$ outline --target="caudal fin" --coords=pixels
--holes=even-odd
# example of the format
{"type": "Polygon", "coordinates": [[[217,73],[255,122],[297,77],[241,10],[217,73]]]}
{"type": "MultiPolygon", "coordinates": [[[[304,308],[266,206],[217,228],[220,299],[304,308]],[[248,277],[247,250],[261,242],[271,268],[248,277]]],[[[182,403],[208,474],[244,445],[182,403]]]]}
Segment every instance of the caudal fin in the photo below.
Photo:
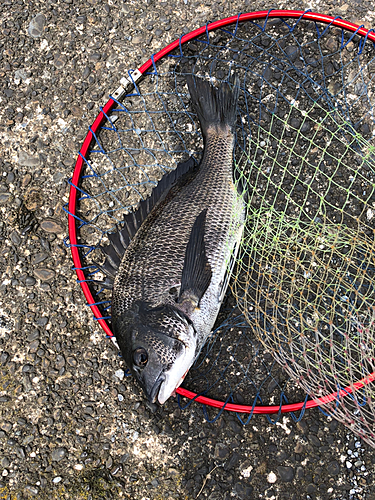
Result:
{"type": "Polygon", "coordinates": [[[209,82],[197,77],[195,79],[191,74],[186,77],[191,100],[198,116],[201,126],[203,135],[206,136],[207,130],[210,126],[217,126],[221,127],[228,126],[233,130],[236,122],[237,114],[237,107],[239,92],[239,80],[236,76],[232,85],[226,82],[221,84],[220,88],[213,87],[209,82]]]}

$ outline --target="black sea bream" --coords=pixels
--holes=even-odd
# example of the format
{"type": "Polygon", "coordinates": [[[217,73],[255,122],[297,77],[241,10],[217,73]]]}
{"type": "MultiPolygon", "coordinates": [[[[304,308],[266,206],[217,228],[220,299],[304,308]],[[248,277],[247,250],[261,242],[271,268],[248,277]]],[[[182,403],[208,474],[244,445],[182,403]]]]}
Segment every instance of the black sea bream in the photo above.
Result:
{"type": "Polygon", "coordinates": [[[234,126],[236,121],[239,87],[237,78],[234,84],[225,83],[218,89],[202,79],[189,77],[187,81],[191,99],[198,116],[204,138],[204,154],[199,166],[191,159],[163,178],[147,200],[141,202],[137,211],[125,217],[124,226],[119,232],[110,235],[111,244],[104,250],[107,256],[103,269],[113,282],[112,310],[112,327],[126,364],[143,389],[150,401],[164,403],[175,391],[198,355],[212,329],[227,287],[229,269],[242,235],[245,216],[245,203],[235,187],[233,177],[234,126]]]}

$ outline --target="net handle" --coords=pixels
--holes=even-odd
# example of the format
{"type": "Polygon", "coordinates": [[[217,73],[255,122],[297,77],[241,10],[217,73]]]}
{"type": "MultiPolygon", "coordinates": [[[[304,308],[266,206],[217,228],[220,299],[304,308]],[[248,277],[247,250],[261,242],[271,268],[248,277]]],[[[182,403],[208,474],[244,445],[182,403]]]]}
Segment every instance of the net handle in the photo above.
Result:
{"type": "MultiPolygon", "coordinates": [[[[327,24],[350,31],[375,42],[375,34],[372,30],[368,30],[355,24],[336,17],[311,12],[294,10],[279,10],[275,10],[251,12],[229,17],[221,20],[210,23],[179,38],[155,54],[136,71],[139,76],[143,75],[151,66],[181,45],[201,35],[230,24],[272,18],[286,18],[303,19],[327,24]]],[[[78,280],[87,301],[96,319],[108,337],[113,338],[113,333],[109,325],[102,315],[87,283],[80,256],[77,238],[77,218],[76,214],[77,198],[79,194],[78,186],[83,166],[90,146],[98,130],[116,103],[114,99],[110,98],[96,118],[87,135],[79,152],[71,182],[68,209],[68,228],[71,253],[78,280]]],[[[253,413],[270,414],[282,412],[300,411],[303,407],[308,408],[319,406],[332,401],[339,397],[349,394],[375,380],[375,372],[357,382],[351,386],[330,395],[305,403],[277,406],[250,406],[227,403],[226,405],[222,402],[199,395],[181,387],[176,390],[177,393],[190,399],[195,399],[201,403],[218,408],[225,406],[226,410],[242,413],[253,413]]]]}

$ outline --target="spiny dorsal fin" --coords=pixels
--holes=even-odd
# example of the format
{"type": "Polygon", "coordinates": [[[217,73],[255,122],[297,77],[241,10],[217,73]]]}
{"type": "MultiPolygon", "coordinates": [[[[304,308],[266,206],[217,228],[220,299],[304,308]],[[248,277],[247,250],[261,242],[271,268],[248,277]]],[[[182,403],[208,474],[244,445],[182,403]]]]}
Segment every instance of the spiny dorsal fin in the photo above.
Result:
{"type": "Polygon", "coordinates": [[[175,170],[163,176],[148,198],[140,202],[136,210],[124,216],[123,222],[121,223],[122,227],[115,232],[107,234],[111,243],[104,247],[100,247],[106,257],[105,262],[101,265],[96,264],[101,271],[106,275],[106,282],[114,280],[125,251],[130,242],[133,238],[146,218],[165,193],[185,174],[196,165],[196,161],[191,157],[185,162],[179,163],[175,170]]]}
{"type": "Polygon", "coordinates": [[[120,235],[120,232],[116,226],[117,230],[117,231],[112,233],[108,233],[108,237],[110,241],[110,244],[113,248],[118,256],[121,258],[124,253],[125,249],[127,245],[123,240],[120,235]]]}
{"type": "Polygon", "coordinates": [[[189,301],[193,308],[198,306],[201,299],[208,287],[212,277],[212,270],[207,258],[205,247],[204,238],[207,209],[204,209],[197,217],[193,225],[187,246],[182,274],[180,294],[178,301],[181,305],[185,303],[189,309],[189,301]]]}
{"type": "Polygon", "coordinates": [[[133,238],[143,222],[151,211],[161,198],[163,194],[171,188],[176,181],[196,165],[195,160],[191,157],[185,162],[179,163],[176,169],[169,173],[163,176],[157,185],[152,191],[150,196],[146,200],[142,200],[138,205],[137,209],[129,214],[124,216],[124,220],[123,222],[124,226],[120,231],[120,237],[125,241],[129,240],[128,245],[133,238]]]}
{"type": "Polygon", "coordinates": [[[120,257],[116,251],[114,245],[113,247],[112,243],[102,248],[103,253],[106,255],[106,262],[108,262],[112,268],[118,268],[121,262],[121,258],[120,257]]]}

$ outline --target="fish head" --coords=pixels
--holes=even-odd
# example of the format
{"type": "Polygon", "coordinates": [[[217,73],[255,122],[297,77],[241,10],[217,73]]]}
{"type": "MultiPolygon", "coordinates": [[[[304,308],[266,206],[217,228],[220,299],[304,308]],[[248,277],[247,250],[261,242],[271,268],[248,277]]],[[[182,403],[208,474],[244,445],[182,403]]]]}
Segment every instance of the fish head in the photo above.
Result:
{"type": "MultiPolygon", "coordinates": [[[[125,343],[119,342],[126,364],[144,391],[150,402],[158,400],[161,405],[170,397],[179,386],[194,360],[196,349],[196,332],[191,322],[181,311],[169,305],[156,308],[149,308],[141,304],[132,315],[132,320],[127,322],[126,328],[127,332],[125,343]]],[[[118,331],[122,324],[117,324],[116,333],[118,340],[125,337],[118,331]]]]}

